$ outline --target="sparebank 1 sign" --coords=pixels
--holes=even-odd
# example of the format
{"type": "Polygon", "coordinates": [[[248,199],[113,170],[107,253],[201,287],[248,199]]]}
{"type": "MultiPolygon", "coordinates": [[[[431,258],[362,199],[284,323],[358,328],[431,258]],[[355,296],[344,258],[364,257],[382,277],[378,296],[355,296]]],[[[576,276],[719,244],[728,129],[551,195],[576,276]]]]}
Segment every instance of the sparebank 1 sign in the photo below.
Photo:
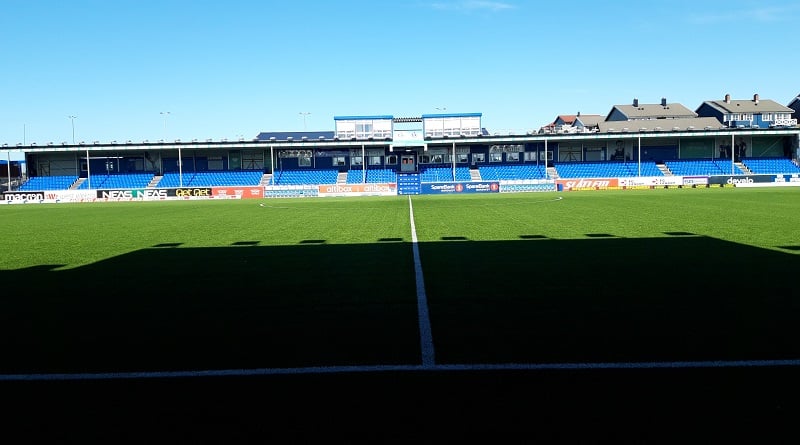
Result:
{"type": "Polygon", "coordinates": [[[421,184],[421,194],[460,194],[465,193],[469,194],[474,193],[499,193],[499,182],[482,182],[455,182],[427,183],[421,184]]]}

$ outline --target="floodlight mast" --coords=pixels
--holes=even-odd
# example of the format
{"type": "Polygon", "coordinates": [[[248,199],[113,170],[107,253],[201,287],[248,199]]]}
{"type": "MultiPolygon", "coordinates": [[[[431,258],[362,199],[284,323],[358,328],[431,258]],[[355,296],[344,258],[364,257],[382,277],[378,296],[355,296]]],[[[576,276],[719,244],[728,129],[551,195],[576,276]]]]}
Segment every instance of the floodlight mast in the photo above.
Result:
{"type": "Polygon", "coordinates": [[[308,112],[299,112],[300,116],[301,114],[303,118],[303,130],[306,131],[307,129],[307,116],[308,116],[312,113],[308,112]]]}
{"type": "Polygon", "coordinates": [[[67,117],[71,120],[72,134],[72,143],[74,146],[75,142],[75,132],[74,119],[76,119],[78,117],[74,115],[71,115],[67,117]]]}

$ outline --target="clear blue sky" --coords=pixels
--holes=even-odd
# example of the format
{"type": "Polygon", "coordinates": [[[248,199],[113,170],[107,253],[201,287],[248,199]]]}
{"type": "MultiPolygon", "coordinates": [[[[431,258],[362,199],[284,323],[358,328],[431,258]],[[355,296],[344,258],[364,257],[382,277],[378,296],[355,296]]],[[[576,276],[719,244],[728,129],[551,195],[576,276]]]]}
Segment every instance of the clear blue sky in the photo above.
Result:
{"type": "Polygon", "coordinates": [[[705,100],[752,98],[753,94],[786,105],[800,92],[796,23],[800,23],[800,4],[786,1],[693,0],[539,2],[515,0],[306,1],[0,0],[0,143],[72,141],[71,115],[75,115],[75,140],[80,141],[252,138],[262,131],[302,131],[305,123],[308,130],[334,130],[334,115],[368,115],[419,116],[446,108],[446,113],[483,113],[483,126],[494,132],[535,130],[561,114],[607,114],[614,105],[630,103],[636,97],[641,103],[678,102],[693,110],[705,100]]]}

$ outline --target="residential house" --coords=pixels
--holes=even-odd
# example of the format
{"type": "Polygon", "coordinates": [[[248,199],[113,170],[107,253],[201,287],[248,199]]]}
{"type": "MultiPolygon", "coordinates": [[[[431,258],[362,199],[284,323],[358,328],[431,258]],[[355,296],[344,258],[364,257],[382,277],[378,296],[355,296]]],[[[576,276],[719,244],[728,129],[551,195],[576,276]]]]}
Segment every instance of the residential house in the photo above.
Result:
{"type": "Polygon", "coordinates": [[[732,100],[730,94],[726,94],[724,100],[704,101],[696,111],[699,116],[706,117],[714,117],[720,120],[728,128],[764,128],[796,126],[797,120],[792,118],[793,109],[768,99],[760,99],[758,94],[754,94],[753,99],[741,100],[732,100]]]}

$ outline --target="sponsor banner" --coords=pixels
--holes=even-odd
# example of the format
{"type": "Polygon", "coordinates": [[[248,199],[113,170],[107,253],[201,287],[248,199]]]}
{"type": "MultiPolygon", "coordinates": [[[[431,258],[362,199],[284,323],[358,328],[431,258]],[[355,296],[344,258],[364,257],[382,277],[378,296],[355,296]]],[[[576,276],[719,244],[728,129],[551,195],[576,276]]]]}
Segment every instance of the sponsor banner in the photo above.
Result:
{"type": "Polygon", "coordinates": [[[647,186],[660,186],[679,185],[683,185],[683,181],[681,177],[671,176],[657,176],[653,177],[630,177],[618,178],[618,186],[625,188],[647,186]]]}
{"type": "Polygon", "coordinates": [[[96,190],[96,199],[104,201],[124,201],[164,199],[168,196],[166,189],[129,189],[115,190],[96,190]]]}
{"type": "Polygon", "coordinates": [[[489,182],[453,182],[431,183],[424,183],[420,185],[420,194],[451,194],[474,193],[500,193],[500,183],[497,181],[491,181],[489,182]]]}
{"type": "Polygon", "coordinates": [[[707,185],[709,180],[709,176],[682,176],[683,185],[688,186],[703,185],[707,185]]]}
{"type": "Polygon", "coordinates": [[[166,189],[167,196],[174,197],[183,198],[212,197],[212,188],[208,187],[198,187],[194,188],[184,187],[182,188],[166,189]]]}
{"type": "Polygon", "coordinates": [[[738,183],[734,186],[738,188],[743,187],[800,187],[800,182],[783,182],[761,183],[757,183],[738,183]]]}
{"type": "Polygon", "coordinates": [[[332,157],[349,156],[350,152],[347,150],[314,150],[315,157],[332,157]]]}
{"type": "Polygon", "coordinates": [[[800,183],[800,174],[794,173],[796,174],[792,174],[776,175],[774,181],[774,182],[781,183],[787,182],[788,183],[800,183]]]}
{"type": "Polygon", "coordinates": [[[772,181],[762,181],[756,180],[767,175],[750,176],[747,178],[757,178],[753,181],[747,181],[737,178],[731,178],[732,181],[737,179],[737,182],[730,182],[737,187],[787,187],[796,186],[800,187],[800,174],[784,174],[780,175],[775,175],[771,176],[772,181]]]}
{"type": "Polygon", "coordinates": [[[4,201],[18,202],[37,201],[41,201],[45,199],[45,192],[41,191],[33,191],[29,192],[4,192],[3,197],[4,201]]]}
{"type": "Polygon", "coordinates": [[[556,180],[556,185],[559,190],[569,191],[570,190],[589,190],[612,189],[619,189],[619,183],[618,178],[574,178],[572,179],[560,179],[556,180]]]}
{"type": "Polygon", "coordinates": [[[96,190],[56,190],[54,191],[45,191],[45,199],[55,202],[93,202],[97,201],[96,190]]]}
{"type": "Polygon", "coordinates": [[[731,185],[735,186],[757,183],[770,183],[775,182],[775,175],[732,175],[728,176],[713,176],[709,178],[709,184],[724,185],[722,186],[731,185]]]}
{"type": "Polygon", "coordinates": [[[341,196],[392,196],[397,194],[397,185],[394,183],[368,183],[364,184],[342,184],[318,185],[318,196],[322,197],[341,196]]]}
{"type": "Polygon", "coordinates": [[[254,198],[264,198],[264,187],[232,187],[228,186],[226,187],[212,187],[212,197],[219,198],[247,199],[254,198]]]}

